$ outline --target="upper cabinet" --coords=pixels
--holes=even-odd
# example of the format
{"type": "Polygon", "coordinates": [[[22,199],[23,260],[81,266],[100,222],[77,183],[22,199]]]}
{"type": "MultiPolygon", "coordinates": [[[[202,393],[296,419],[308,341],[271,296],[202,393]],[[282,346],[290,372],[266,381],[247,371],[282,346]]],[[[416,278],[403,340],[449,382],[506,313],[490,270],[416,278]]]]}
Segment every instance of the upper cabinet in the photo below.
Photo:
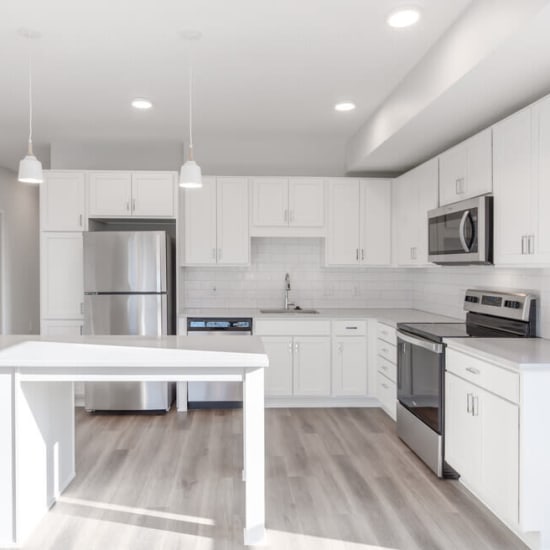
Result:
{"type": "Polygon", "coordinates": [[[492,192],[492,129],[488,128],[441,154],[439,158],[439,190],[441,206],[492,192]]]}
{"type": "Polygon", "coordinates": [[[251,232],[253,236],[324,236],[324,229],[325,223],[324,182],[323,178],[307,177],[259,177],[251,179],[251,232]]]}
{"type": "Polygon", "coordinates": [[[550,190],[548,184],[550,173],[550,159],[548,153],[550,145],[550,98],[546,98],[500,122],[494,128],[494,228],[495,264],[499,265],[528,264],[546,264],[550,262],[550,224],[547,213],[550,206],[550,190]]]}
{"type": "Polygon", "coordinates": [[[249,263],[250,246],[249,229],[249,199],[248,182],[246,178],[230,177],[205,177],[203,179],[203,187],[199,189],[189,189],[184,191],[183,258],[182,264],[187,266],[198,265],[245,265],[249,263]]]}
{"type": "Polygon", "coordinates": [[[428,265],[428,231],[427,212],[437,207],[438,187],[438,159],[434,158],[397,178],[393,183],[393,203],[392,207],[393,229],[393,262],[398,265],[411,266],[428,265]]]}
{"type": "Polygon", "coordinates": [[[95,171],[89,173],[89,217],[139,217],[172,218],[176,217],[176,189],[175,174],[171,172],[137,172],[115,171],[95,171]]]}
{"type": "Polygon", "coordinates": [[[368,179],[360,180],[349,178],[333,178],[328,181],[328,223],[326,241],[326,264],[334,266],[355,265],[387,265],[391,263],[391,181],[383,179],[368,179]]]}
{"type": "Polygon", "coordinates": [[[40,187],[40,227],[42,231],[85,231],[86,218],[85,213],[85,188],[86,176],[85,172],[69,171],[45,171],[45,181],[40,187]]]}

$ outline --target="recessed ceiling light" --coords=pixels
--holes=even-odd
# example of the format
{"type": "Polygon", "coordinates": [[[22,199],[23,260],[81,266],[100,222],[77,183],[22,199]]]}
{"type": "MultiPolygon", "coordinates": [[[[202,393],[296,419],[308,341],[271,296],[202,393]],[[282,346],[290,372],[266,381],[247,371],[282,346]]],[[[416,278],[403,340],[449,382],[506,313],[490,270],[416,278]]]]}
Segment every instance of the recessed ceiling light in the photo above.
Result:
{"type": "Polygon", "coordinates": [[[405,8],[401,8],[397,9],[390,13],[387,19],[387,24],[394,28],[402,28],[406,27],[411,26],[417,23],[420,18],[420,12],[418,8],[410,7],[405,8]]]}
{"type": "Polygon", "coordinates": [[[338,103],[334,106],[334,110],[342,112],[355,110],[356,106],[353,102],[349,102],[340,102],[342,103],[338,103]]]}
{"type": "Polygon", "coordinates": [[[146,99],[142,98],[137,98],[133,100],[131,104],[134,108],[142,110],[146,110],[151,108],[152,106],[152,102],[146,99]]]}

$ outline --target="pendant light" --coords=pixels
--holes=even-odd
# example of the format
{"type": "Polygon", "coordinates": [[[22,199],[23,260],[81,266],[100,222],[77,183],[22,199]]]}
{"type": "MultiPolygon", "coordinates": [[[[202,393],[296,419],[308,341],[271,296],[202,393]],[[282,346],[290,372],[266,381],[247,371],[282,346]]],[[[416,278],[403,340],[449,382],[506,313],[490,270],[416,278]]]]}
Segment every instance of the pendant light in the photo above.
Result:
{"type": "Polygon", "coordinates": [[[179,186],[190,189],[202,187],[202,176],[200,166],[194,161],[193,152],[193,138],[192,133],[193,111],[192,95],[193,91],[193,75],[192,56],[191,52],[192,46],[192,41],[196,41],[200,39],[201,33],[197,31],[188,31],[181,32],[182,37],[189,42],[189,76],[188,80],[189,90],[189,139],[188,156],[187,160],[182,166],[180,171],[179,186]]]}
{"type": "Polygon", "coordinates": [[[29,129],[28,148],[27,155],[19,163],[18,181],[25,183],[41,183],[44,181],[41,162],[34,156],[32,148],[32,66],[31,44],[29,40],[37,39],[41,36],[39,32],[22,29],[18,33],[29,41],[28,81],[29,118],[29,129]]]}

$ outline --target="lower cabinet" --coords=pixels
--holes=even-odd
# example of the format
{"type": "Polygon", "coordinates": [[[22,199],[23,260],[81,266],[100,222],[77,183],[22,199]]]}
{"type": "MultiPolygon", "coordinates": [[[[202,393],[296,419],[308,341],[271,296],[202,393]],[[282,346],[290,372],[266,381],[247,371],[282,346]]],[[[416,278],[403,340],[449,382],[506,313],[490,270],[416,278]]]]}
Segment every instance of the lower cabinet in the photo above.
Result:
{"type": "Polygon", "coordinates": [[[376,356],[376,396],[380,402],[384,411],[395,421],[396,419],[397,389],[396,383],[397,381],[397,342],[396,329],[378,321],[377,325],[376,356]]]}
{"type": "Polygon", "coordinates": [[[345,337],[333,337],[332,342],[332,393],[336,396],[363,396],[367,394],[367,342],[365,337],[345,337]]]}
{"type": "Polygon", "coordinates": [[[294,338],[294,395],[303,396],[329,396],[331,392],[331,384],[330,375],[331,371],[330,350],[330,338],[313,336],[309,337],[303,336],[294,338]]]}
{"type": "Polygon", "coordinates": [[[460,354],[448,353],[448,369],[445,376],[446,405],[445,410],[445,458],[446,462],[460,473],[462,481],[490,507],[495,514],[505,521],[517,526],[519,520],[519,406],[497,395],[492,391],[498,391],[489,379],[480,372],[485,389],[449,371],[449,367],[454,370],[457,362],[464,360],[460,354]]]}
{"type": "Polygon", "coordinates": [[[269,367],[265,373],[265,392],[266,396],[282,397],[287,396],[291,396],[293,391],[293,341],[292,337],[277,336],[264,336],[262,340],[265,350],[269,358],[269,367]]]}

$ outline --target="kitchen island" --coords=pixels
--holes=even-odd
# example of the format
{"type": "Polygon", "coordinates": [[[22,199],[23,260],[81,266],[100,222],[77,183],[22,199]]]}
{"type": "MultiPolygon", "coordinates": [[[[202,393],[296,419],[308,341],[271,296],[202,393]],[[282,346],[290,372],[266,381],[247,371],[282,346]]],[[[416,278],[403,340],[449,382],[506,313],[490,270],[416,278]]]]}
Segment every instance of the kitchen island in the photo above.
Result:
{"type": "Polygon", "coordinates": [[[57,338],[38,336],[0,336],[0,343],[0,538],[0,547],[14,547],[21,545],[47,511],[75,476],[75,437],[73,382],[78,381],[235,381],[243,383],[243,479],[245,483],[245,517],[244,544],[249,545],[261,543],[265,535],[264,369],[269,365],[260,340],[255,337],[238,338],[224,337],[219,338],[174,336],[152,337],[126,336],[90,336],[57,338]]]}

